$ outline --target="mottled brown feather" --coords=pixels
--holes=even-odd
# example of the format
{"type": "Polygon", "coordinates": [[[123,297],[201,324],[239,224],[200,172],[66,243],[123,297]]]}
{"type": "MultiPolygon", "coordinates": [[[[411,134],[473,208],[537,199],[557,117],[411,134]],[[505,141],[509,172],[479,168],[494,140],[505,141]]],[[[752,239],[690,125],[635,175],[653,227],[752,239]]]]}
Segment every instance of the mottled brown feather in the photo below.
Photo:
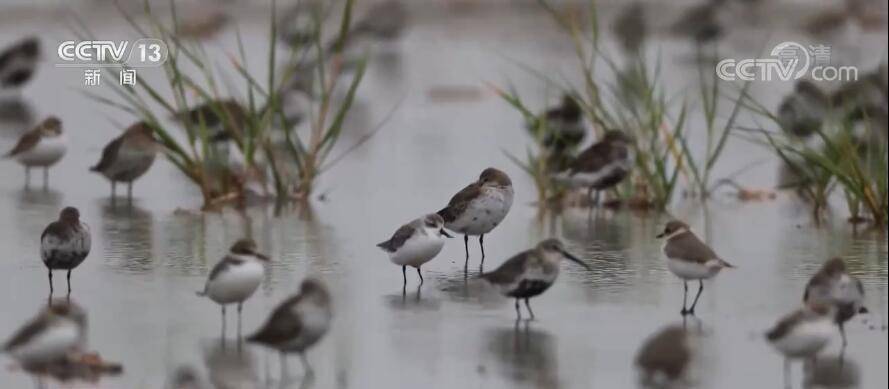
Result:
{"type": "Polygon", "coordinates": [[[92,171],[97,172],[101,172],[107,169],[113,165],[117,158],[117,155],[122,145],[124,140],[123,136],[119,136],[106,145],[102,153],[100,161],[94,166],[89,169],[92,171]]]}
{"type": "Polygon", "coordinates": [[[5,154],[5,157],[12,157],[29,150],[36,146],[39,142],[41,138],[40,130],[39,127],[26,132],[19,139],[16,145],[10,151],[5,154]]]}
{"type": "Polygon", "coordinates": [[[437,212],[447,224],[448,223],[455,221],[466,209],[471,201],[481,195],[482,191],[481,183],[475,182],[470,184],[453,196],[446,207],[437,212]]]}

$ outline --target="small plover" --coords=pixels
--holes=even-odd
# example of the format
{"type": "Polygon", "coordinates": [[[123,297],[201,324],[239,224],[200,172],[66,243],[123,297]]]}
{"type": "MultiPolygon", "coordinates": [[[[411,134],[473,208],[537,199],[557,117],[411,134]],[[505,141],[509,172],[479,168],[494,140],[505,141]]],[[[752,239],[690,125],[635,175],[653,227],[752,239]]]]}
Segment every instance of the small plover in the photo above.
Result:
{"type": "Polygon", "coordinates": [[[782,130],[797,137],[806,138],[819,131],[830,107],[830,97],[814,83],[808,80],[798,80],[794,91],[783,99],[778,108],[777,118],[782,130]]]}
{"type": "Polygon", "coordinates": [[[707,245],[700,240],[690,229],[688,225],[681,221],[673,220],[667,223],[663,231],[656,238],[664,238],[666,241],[662,249],[668,259],[667,266],[670,271],[683,280],[684,288],[683,307],[681,311],[681,315],[694,314],[694,310],[703,290],[703,280],[712,278],[724,268],[734,268],[734,266],[722,259],[707,245]],[[699,280],[699,288],[691,307],[686,309],[688,286],[688,280],[699,280]]]}
{"type": "Polygon", "coordinates": [[[479,237],[482,257],[481,261],[483,265],[485,256],[483,244],[484,235],[488,233],[501,223],[509,211],[513,202],[514,192],[510,178],[503,172],[494,168],[487,168],[481,174],[478,180],[470,184],[452,197],[447,206],[437,212],[443,219],[445,223],[445,228],[464,235],[464,241],[467,266],[469,257],[468,240],[470,235],[479,237]]]}
{"type": "Polygon", "coordinates": [[[36,69],[40,54],[40,45],[39,40],[35,37],[28,37],[14,44],[0,52],[0,88],[5,89],[15,89],[20,88],[31,79],[36,69]]]}
{"type": "Polygon", "coordinates": [[[768,342],[785,357],[784,367],[785,381],[790,382],[789,372],[791,359],[813,359],[829,342],[831,337],[834,333],[833,317],[835,313],[835,307],[828,305],[813,304],[805,306],[781,318],[765,335],[768,342]]]}
{"type": "Polygon", "coordinates": [[[833,305],[836,309],[835,323],[838,325],[842,338],[843,347],[848,343],[843,325],[858,313],[867,313],[868,309],[863,305],[864,295],[864,289],[861,281],[847,272],[844,261],[840,258],[831,258],[820,269],[809,281],[805,289],[803,300],[805,304],[833,305]]]}
{"type": "Polygon", "coordinates": [[[88,255],[91,247],[91,239],[90,230],[87,224],[80,221],[79,211],[73,207],[66,207],[60,213],[59,219],[51,223],[46,227],[41,236],[41,258],[47,268],[50,288],[50,296],[53,292],[52,270],[67,270],[68,295],[71,291],[70,279],[72,270],[81,264],[88,255]]]}
{"type": "Polygon", "coordinates": [[[25,167],[26,187],[30,186],[30,169],[34,167],[43,168],[43,185],[45,189],[48,184],[48,173],[49,167],[55,164],[65,155],[67,148],[67,140],[62,130],[61,122],[58,118],[51,116],[32,129],[21,136],[16,144],[4,157],[13,158],[25,167]]]}
{"type": "Polygon", "coordinates": [[[665,383],[677,381],[681,378],[688,365],[691,358],[691,352],[688,345],[686,330],[680,326],[668,326],[648,338],[638,352],[635,359],[635,364],[640,371],[643,385],[657,387],[669,387],[669,385],[654,385],[658,383],[665,383]]]}
{"type": "Polygon", "coordinates": [[[241,314],[244,301],[252,295],[261,283],[264,273],[264,264],[269,261],[269,257],[258,252],[255,242],[251,239],[247,238],[237,241],[230,249],[229,253],[213,267],[208,277],[203,291],[196,292],[200,296],[206,296],[221,306],[223,335],[225,327],[226,305],[236,303],[238,316],[238,331],[240,335],[241,321],[241,314]]]}
{"type": "Polygon", "coordinates": [[[515,299],[515,307],[517,318],[521,319],[520,300],[524,300],[527,309],[532,320],[534,315],[529,303],[529,299],[543,293],[554,283],[559,274],[559,266],[561,258],[566,258],[590,270],[590,267],[576,257],[566,251],[560,240],[556,239],[548,239],[541,242],[534,248],[520,253],[509,259],[493,271],[481,275],[480,277],[496,287],[502,295],[515,299]]]}
{"type": "Polygon", "coordinates": [[[584,187],[588,188],[588,195],[594,204],[598,202],[599,192],[617,185],[628,176],[631,171],[635,161],[631,138],[619,130],[610,130],[605,133],[602,139],[582,152],[578,156],[569,166],[567,170],[555,175],[557,181],[565,182],[570,186],[575,188],[584,187]],[[596,198],[592,199],[592,192],[596,191],[596,198]]]}
{"type": "Polygon", "coordinates": [[[127,197],[131,201],[133,182],[144,174],[153,165],[159,146],[153,135],[153,129],[146,122],[137,122],[129,127],[124,133],[113,140],[105,146],[100,161],[89,170],[102,174],[111,182],[111,196],[113,201],[115,197],[116,182],[123,182],[128,184],[127,197]]]}
{"type": "Polygon", "coordinates": [[[3,352],[7,353],[26,369],[38,369],[49,364],[65,360],[70,354],[81,350],[85,346],[87,325],[87,317],[85,311],[76,304],[67,299],[53,300],[34,317],[15,332],[2,346],[3,352]]]}
{"type": "Polygon", "coordinates": [[[258,343],[280,352],[282,371],[286,371],[286,353],[298,352],[307,374],[312,375],[312,370],[305,355],[305,351],[319,341],[328,331],[332,317],[331,300],[330,295],[325,285],[317,279],[306,279],[302,283],[298,294],[285,300],[276,308],[263,326],[253,335],[246,339],[250,342],[258,343]]]}
{"type": "Polygon", "coordinates": [[[420,218],[416,219],[400,227],[389,240],[376,245],[388,253],[392,262],[402,267],[403,279],[406,286],[406,266],[415,266],[422,285],[423,279],[420,267],[435,257],[441,250],[444,244],[444,237],[452,237],[444,231],[444,220],[437,214],[430,214],[420,218]]]}

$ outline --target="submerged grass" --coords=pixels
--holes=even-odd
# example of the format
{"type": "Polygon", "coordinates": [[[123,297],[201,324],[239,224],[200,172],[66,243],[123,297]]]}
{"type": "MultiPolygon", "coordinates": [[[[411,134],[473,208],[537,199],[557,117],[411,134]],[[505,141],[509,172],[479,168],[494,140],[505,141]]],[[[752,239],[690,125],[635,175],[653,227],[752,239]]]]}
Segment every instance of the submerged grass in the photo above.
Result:
{"type": "MultiPolygon", "coordinates": [[[[331,51],[322,43],[323,29],[322,13],[312,11],[315,29],[314,42],[291,48],[282,62],[275,40],[277,36],[276,2],[272,0],[269,17],[268,53],[265,62],[269,78],[260,81],[250,71],[242,37],[238,31],[238,54],[228,54],[229,65],[219,70],[202,45],[181,39],[177,31],[179,23],[175,3],[170,3],[170,27],[166,26],[146,2],[144,9],[147,23],[145,27],[120,8],[129,25],[142,36],[151,36],[165,41],[170,49],[168,59],[163,66],[168,92],[145,81],[133,86],[108,83],[119,101],[91,94],[92,98],[130,113],[152,126],[168,160],[202,191],[205,209],[233,203],[243,206],[248,193],[258,187],[260,195],[273,197],[280,202],[291,200],[308,201],[319,175],[342,157],[331,157],[331,153],[340,138],[344,123],[364,74],[367,56],[358,61],[344,97],[335,99],[334,92],[343,79],[340,52],[349,30],[353,0],[343,2],[341,23],[331,51]],[[282,105],[289,81],[297,76],[312,80],[304,92],[317,98],[308,106],[307,129],[287,120],[282,105]],[[227,152],[220,151],[204,115],[188,120],[180,120],[186,112],[203,104],[221,121],[221,125],[231,138],[230,144],[242,157],[241,166],[232,162],[227,152]],[[228,77],[233,73],[244,87],[235,109],[226,104],[236,92],[228,77]],[[185,139],[173,132],[175,127],[185,127],[185,139]],[[221,90],[220,83],[226,81],[227,91],[221,90]]],[[[109,70],[116,77],[119,70],[109,70]]]]}

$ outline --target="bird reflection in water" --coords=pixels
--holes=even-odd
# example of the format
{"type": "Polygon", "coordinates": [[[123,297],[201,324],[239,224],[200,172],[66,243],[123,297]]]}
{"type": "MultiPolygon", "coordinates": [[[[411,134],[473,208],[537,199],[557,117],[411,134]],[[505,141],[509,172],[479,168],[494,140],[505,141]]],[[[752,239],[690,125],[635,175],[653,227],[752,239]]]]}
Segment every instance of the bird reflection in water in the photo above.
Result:
{"type": "Polygon", "coordinates": [[[240,347],[228,347],[215,341],[209,341],[203,349],[203,357],[207,370],[209,380],[213,388],[224,389],[251,388],[261,388],[260,381],[255,369],[255,364],[253,356],[250,350],[240,347]]]}
{"type": "Polygon", "coordinates": [[[823,357],[816,358],[814,362],[804,365],[804,375],[803,388],[839,389],[860,387],[860,370],[858,364],[854,361],[844,356],[837,356],[823,357]]]}
{"type": "Polygon", "coordinates": [[[647,339],[636,354],[635,363],[639,373],[639,387],[644,388],[684,388],[689,386],[689,382],[686,377],[692,354],[688,341],[687,323],[683,320],[683,326],[671,325],[659,330],[647,339]]]}
{"type": "Polygon", "coordinates": [[[105,239],[106,258],[116,266],[122,269],[134,271],[149,271],[153,265],[153,226],[154,220],[152,212],[133,204],[125,206],[116,205],[108,200],[102,200],[102,229],[105,239]]]}
{"type": "Polygon", "coordinates": [[[561,386],[557,375],[558,365],[556,355],[556,341],[549,333],[531,328],[528,320],[517,320],[512,328],[502,328],[491,330],[486,338],[490,339],[488,346],[489,353],[493,355],[503,376],[514,383],[542,389],[557,388],[561,386]]]}

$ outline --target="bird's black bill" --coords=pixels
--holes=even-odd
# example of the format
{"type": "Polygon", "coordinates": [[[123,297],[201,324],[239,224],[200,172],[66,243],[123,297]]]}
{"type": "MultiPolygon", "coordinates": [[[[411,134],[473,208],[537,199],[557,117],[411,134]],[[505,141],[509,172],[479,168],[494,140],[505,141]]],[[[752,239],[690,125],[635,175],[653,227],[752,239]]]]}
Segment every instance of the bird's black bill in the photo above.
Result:
{"type": "Polygon", "coordinates": [[[661,233],[657,235],[656,236],[657,239],[661,239],[662,238],[667,234],[662,232],[663,233],[661,233]]]}
{"type": "Polygon", "coordinates": [[[568,259],[578,264],[588,270],[592,270],[591,269],[587,264],[583,262],[579,259],[571,254],[565,251],[561,251],[562,255],[563,255],[568,259]]]}
{"type": "Polygon", "coordinates": [[[869,309],[863,306],[859,309],[858,313],[861,314],[865,314],[869,313],[869,309]]]}
{"type": "Polygon", "coordinates": [[[449,234],[443,229],[441,229],[440,232],[442,235],[448,238],[453,238],[453,236],[449,234]]]}
{"type": "Polygon", "coordinates": [[[253,255],[260,259],[264,260],[265,261],[270,261],[270,258],[267,256],[263,254],[254,252],[253,255]]]}

